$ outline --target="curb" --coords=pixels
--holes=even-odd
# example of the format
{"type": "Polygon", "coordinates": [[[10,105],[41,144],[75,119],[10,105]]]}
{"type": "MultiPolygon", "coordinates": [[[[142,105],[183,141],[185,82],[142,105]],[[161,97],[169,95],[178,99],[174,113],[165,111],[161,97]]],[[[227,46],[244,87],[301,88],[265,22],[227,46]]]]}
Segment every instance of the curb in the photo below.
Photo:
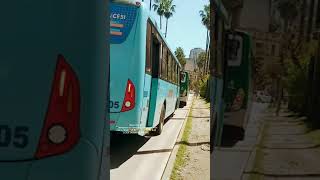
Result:
{"type": "MultiPolygon", "coordinates": [[[[170,154],[169,158],[166,164],[165,169],[162,175],[161,180],[169,180],[171,175],[171,173],[173,169],[176,157],[176,155],[179,149],[180,145],[178,144],[179,145],[174,145],[173,149],[170,154]]],[[[189,116],[190,112],[192,109],[193,103],[195,99],[194,100],[194,96],[193,96],[191,101],[191,105],[187,113],[187,115],[179,132],[178,136],[176,140],[176,142],[181,141],[184,130],[189,116]]]]}
{"type": "Polygon", "coordinates": [[[256,161],[257,152],[260,147],[259,146],[261,142],[264,132],[265,128],[265,122],[263,122],[265,121],[261,122],[260,132],[257,138],[255,147],[253,149],[250,154],[246,164],[246,166],[242,174],[241,179],[243,179],[245,174],[248,174],[254,170],[256,161]]]}

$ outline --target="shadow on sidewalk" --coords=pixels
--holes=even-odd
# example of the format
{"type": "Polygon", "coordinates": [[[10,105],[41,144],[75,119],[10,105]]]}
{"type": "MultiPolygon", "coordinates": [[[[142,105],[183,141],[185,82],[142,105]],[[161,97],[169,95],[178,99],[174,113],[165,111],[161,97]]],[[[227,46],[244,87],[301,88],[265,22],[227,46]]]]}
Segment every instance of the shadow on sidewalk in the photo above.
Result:
{"type": "Polygon", "coordinates": [[[245,132],[243,128],[238,127],[229,125],[224,125],[223,129],[222,138],[221,146],[224,147],[232,147],[239,141],[243,140],[245,132]]]}
{"type": "MultiPolygon", "coordinates": [[[[236,126],[228,125],[224,125],[223,128],[222,136],[221,147],[231,147],[235,146],[236,143],[244,139],[244,135],[245,133],[244,129],[236,126]]],[[[211,140],[214,140],[215,130],[217,128],[213,128],[213,132],[212,133],[213,137],[211,137],[211,140]]],[[[211,141],[211,144],[213,144],[213,141],[211,141]]],[[[212,145],[211,148],[213,148],[212,145]]]]}

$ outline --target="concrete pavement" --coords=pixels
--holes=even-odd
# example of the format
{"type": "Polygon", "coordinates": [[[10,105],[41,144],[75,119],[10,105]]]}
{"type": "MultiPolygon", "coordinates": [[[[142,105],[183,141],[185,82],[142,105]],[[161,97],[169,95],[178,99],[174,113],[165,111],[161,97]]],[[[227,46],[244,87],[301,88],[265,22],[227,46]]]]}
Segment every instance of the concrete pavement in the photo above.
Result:
{"type": "Polygon", "coordinates": [[[301,118],[293,117],[288,113],[281,112],[279,117],[270,115],[265,120],[265,127],[260,144],[260,149],[257,150],[253,167],[247,168],[243,179],[258,179],[279,180],[300,179],[298,180],[320,179],[320,152],[319,145],[308,136],[309,132],[305,126],[301,118]]]}
{"type": "Polygon", "coordinates": [[[119,137],[115,143],[111,144],[111,169],[110,176],[111,180],[121,180],[125,179],[136,180],[160,180],[164,171],[169,158],[181,128],[185,120],[190,107],[191,102],[193,95],[191,94],[188,99],[188,105],[181,109],[177,109],[173,117],[167,121],[164,126],[164,130],[160,136],[151,137],[127,136],[119,137]]]}
{"type": "Polygon", "coordinates": [[[263,127],[263,121],[262,117],[263,113],[268,106],[265,104],[257,103],[253,103],[245,133],[243,141],[239,141],[231,147],[222,147],[214,149],[211,155],[211,179],[218,180],[240,180],[242,175],[245,170],[247,165],[251,162],[254,155],[255,149],[259,143],[260,139],[260,133],[263,127]]]}

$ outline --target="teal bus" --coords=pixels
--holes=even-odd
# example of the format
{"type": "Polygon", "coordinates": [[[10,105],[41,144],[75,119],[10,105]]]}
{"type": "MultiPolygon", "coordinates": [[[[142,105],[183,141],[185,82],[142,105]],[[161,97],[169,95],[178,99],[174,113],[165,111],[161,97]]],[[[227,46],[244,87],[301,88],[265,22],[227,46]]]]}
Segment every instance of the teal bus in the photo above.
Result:
{"type": "Polygon", "coordinates": [[[184,71],[183,70],[180,74],[180,106],[181,108],[187,105],[187,101],[189,92],[189,86],[190,82],[189,73],[184,71]]]}
{"type": "Polygon", "coordinates": [[[165,119],[172,115],[179,104],[179,86],[181,65],[171,50],[153,18],[150,16],[150,12],[144,3],[132,1],[130,2],[116,1],[112,1],[111,5],[110,40],[110,99],[109,105],[110,117],[110,131],[114,132],[136,134],[143,136],[149,133],[157,135],[161,134],[164,125],[165,119]]]}
{"type": "Polygon", "coordinates": [[[225,46],[225,56],[227,65],[225,72],[225,86],[224,91],[225,111],[224,116],[226,117],[223,122],[224,128],[224,134],[229,134],[229,137],[233,137],[233,140],[241,140],[244,138],[244,134],[247,123],[249,116],[249,112],[251,108],[252,86],[251,78],[252,54],[251,48],[252,42],[250,35],[248,33],[237,30],[226,32],[225,37],[226,41],[225,46]]]}
{"type": "Polygon", "coordinates": [[[251,77],[252,56],[251,45],[252,41],[250,36],[248,33],[237,30],[231,30],[231,27],[229,19],[230,17],[223,5],[221,1],[214,0],[212,6],[216,10],[213,16],[213,22],[211,22],[215,30],[211,32],[212,34],[212,42],[215,41],[215,47],[211,48],[213,60],[211,65],[212,73],[210,80],[211,111],[210,116],[213,121],[211,125],[211,150],[213,150],[215,146],[220,146],[223,144],[222,140],[225,137],[235,142],[244,138],[245,130],[249,117],[249,113],[251,105],[251,96],[252,92],[251,77]]]}
{"type": "Polygon", "coordinates": [[[0,1],[0,19],[1,23],[0,34],[0,84],[0,179],[7,180],[69,180],[73,179],[82,180],[90,180],[107,179],[109,174],[108,167],[108,124],[105,120],[106,116],[106,105],[108,101],[108,52],[108,46],[105,42],[109,35],[106,31],[107,2],[102,0],[67,0],[35,0],[31,1],[0,1]]]}

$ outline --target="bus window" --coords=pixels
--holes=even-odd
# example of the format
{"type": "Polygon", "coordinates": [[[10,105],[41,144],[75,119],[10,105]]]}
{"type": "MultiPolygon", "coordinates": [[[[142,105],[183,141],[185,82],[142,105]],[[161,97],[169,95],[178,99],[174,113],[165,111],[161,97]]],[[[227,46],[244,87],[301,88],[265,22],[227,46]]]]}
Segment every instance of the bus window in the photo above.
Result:
{"type": "Polygon", "coordinates": [[[151,25],[149,21],[148,20],[147,26],[147,30],[146,45],[146,67],[145,69],[146,73],[151,74],[151,65],[152,67],[151,62],[151,25]]]}
{"type": "Polygon", "coordinates": [[[163,45],[163,49],[162,68],[161,76],[165,81],[167,78],[167,50],[165,45],[163,45]]]}
{"type": "Polygon", "coordinates": [[[177,83],[176,78],[177,77],[176,74],[177,67],[176,69],[177,65],[175,60],[174,63],[174,67],[173,65],[174,72],[173,70],[174,80],[175,85],[177,83]]]}
{"type": "Polygon", "coordinates": [[[169,82],[172,82],[172,59],[171,54],[168,53],[168,78],[169,82]]]}
{"type": "Polygon", "coordinates": [[[160,43],[157,38],[155,34],[152,34],[152,46],[151,50],[152,64],[152,76],[153,78],[157,78],[159,74],[159,60],[160,54],[159,56],[160,48],[160,43]]]}
{"type": "Polygon", "coordinates": [[[186,82],[186,74],[185,73],[181,73],[181,82],[184,83],[186,82]]]}
{"type": "Polygon", "coordinates": [[[227,61],[229,66],[239,66],[241,65],[242,53],[243,49],[242,48],[242,40],[241,36],[237,35],[235,35],[229,34],[228,37],[227,41],[226,46],[227,51],[225,52],[227,56],[227,61]]]}
{"type": "Polygon", "coordinates": [[[179,68],[177,64],[176,69],[176,83],[179,84],[179,68]]]}

